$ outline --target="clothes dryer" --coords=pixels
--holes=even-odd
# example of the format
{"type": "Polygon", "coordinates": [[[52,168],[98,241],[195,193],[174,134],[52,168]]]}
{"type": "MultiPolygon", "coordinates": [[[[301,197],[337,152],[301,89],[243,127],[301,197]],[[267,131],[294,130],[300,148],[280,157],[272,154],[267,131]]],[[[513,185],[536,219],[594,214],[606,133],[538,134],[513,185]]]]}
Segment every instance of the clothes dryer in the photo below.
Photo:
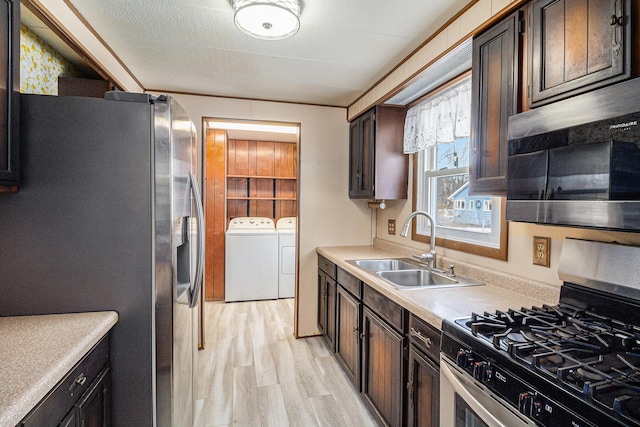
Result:
{"type": "Polygon", "coordinates": [[[279,246],[278,250],[279,256],[279,281],[278,298],[291,298],[295,296],[296,268],[296,245],[297,237],[296,233],[297,223],[296,217],[282,217],[277,222],[276,227],[279,237],[279,246]]]}

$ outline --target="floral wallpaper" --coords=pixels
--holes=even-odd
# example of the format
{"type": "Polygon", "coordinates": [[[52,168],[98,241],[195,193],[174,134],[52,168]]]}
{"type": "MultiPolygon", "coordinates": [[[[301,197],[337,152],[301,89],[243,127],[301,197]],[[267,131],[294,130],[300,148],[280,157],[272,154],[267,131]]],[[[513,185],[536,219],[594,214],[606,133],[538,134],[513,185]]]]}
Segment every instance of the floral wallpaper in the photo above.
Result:
{"type": "Polygon", "coordinates": [[[36,94],[57,95],[58,91],[58,77],[77,77],[81,75],[68,61],[25,26],[21,24],[20,33],[20,92],[25,93],[36,94]]]}

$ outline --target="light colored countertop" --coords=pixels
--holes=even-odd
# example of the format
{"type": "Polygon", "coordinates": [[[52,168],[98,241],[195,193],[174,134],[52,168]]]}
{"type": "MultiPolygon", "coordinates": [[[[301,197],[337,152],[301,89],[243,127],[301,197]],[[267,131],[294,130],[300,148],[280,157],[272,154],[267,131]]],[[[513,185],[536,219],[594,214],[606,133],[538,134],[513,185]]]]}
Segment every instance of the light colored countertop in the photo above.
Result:
{"type": "MultiPolygon", "coordinates": [[[[317,252],[358,278],[433,326],[440,330],[443,318],[469,317],[472,312],[479,313],[525,307],[539,306],[545,303],[556,303],[559,294],[556,290],[543,287],[542,291],[522,288],[522,294],[512,285],[508,288],[484,281],[485,285],[479,286],[425,289],[397,290],[379,277],[345,261],[348,260],[386,258],[398,258],[403,256],[393,252],[372,246],[347,246],[345,247],[317,247],[317,252]]],[[[469,275],[473,279],[477,278],[469,275]]]]}
{"type": "Polygon", "coordinates": [[[29,316],[0,317],[0,426],[16,426],[42,399],[92,348],[116,324],[118,317],[116,311],[29,316]]]}

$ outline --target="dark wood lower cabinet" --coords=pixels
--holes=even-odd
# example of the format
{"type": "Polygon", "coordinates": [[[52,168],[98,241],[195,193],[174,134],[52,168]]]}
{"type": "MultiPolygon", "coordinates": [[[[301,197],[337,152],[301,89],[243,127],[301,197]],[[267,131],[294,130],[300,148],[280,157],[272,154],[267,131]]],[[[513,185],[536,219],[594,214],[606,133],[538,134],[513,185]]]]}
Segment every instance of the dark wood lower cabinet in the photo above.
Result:
{"type": "Polygon", "coordinates": [[[318,270],[318,327],[322,334],[328,347],[335,352],[335,304],[336,284],[335,280],[321,270],[318,270]]]}
{"type": "Polygon", "coordinates": [[[107,366],[92,385],[71,410],[60,424],[60,427],[106,427],[111,426],[110,395],[110,390],[111,386],[110,379],[110,370],[107,366]]]}
{"type": "Polygon", "coordinates": [[[107,335],[101,342],[96,345],[38,405],[19,423],[19,427],[39,427],[46,426],[79,427],[111,427],[111,381],[109,361],[109,339],[107,335]]]}
{"type": "Polygon", "coordinates": [[[336,356],[356,389],[360,391],[360,362],[361,358],[360,347],[361,349],[360,340],[361,327],[360,318],[360,302],[340,285],[338,285],[336,296],[336,356]]]}
{"type": "Polygon", "coordinates": [[[437,427],[439,422],[439,371],[440,331],[341,267],[337,266],[320,256],[318,275],[318,325],[326,342],[351,382],[372,411],[376,414],[381,424],[392,426],[428,426],[437,427]],[[334,272],[334,277],[329,276],[328,270],[334,272]]]}
{"type": "Polygon", "coordinates": [[[408,365],[407,396],[407,425],[413,427],[437,427],[439,418],[439,370],[436,364],[433,362],[421,352],[411,345],[409,350],[408,365]]]}
{"type": "Polygon", "coordinates": [[[402,426],[403,390],[404,386],[403,375],[404,362],[403,357],[405,342],[404,336],[394,330],[365,306],[363,312],[363,369],[362,392],[365,397],[377,412],[385,423],[392,426],[402,426]]]}

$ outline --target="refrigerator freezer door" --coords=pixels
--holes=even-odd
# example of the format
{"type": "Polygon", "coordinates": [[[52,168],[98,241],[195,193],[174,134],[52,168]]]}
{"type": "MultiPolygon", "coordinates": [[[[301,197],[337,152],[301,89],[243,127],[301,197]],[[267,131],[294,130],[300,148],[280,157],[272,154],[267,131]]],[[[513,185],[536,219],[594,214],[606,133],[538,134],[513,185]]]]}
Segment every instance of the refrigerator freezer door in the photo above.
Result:
{"type": "Polygon", "coordinates": [[[191,270],[191,252],[195,250],[189,238],[192,211],[190,175],[194,169],[195,149],[195,135],[194,128],[186,112],[171,97],[165,102],[156,102],[154,118],[155,126],[154,132],[156,231],[156,305],[157,393],[157,426],[191,426],[193,422],[193,377],[193,356],[196,346],[193,339],[193,311],[189,304],[190,291],[193,274],[191,270]]]}

